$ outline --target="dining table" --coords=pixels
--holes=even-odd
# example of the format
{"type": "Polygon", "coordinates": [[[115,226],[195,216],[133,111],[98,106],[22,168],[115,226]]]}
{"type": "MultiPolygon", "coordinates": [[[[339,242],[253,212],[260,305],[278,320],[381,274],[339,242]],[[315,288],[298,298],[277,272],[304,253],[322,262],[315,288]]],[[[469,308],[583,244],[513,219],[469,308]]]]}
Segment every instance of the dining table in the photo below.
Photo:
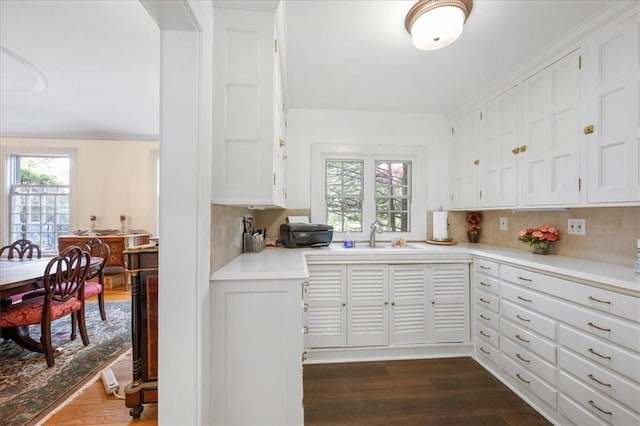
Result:
{"type": "MultiPolygon", "coordinates": [[[[11,296],[39,289],[43,287],[43,279],[46,267],[52,258],[18,259],[0,259],[0,260],[0,311],[7,305],[12,304],[11,296]]],[[[5,338],[10,338],[23,347],[30,350],[36,350],[38,346],[34,346],[30,337],[28,327],[16,327],[14,328],[6,328],[0,329],[0,337],[5,338]]],[[[91,257],[90,262],[90,270],[97,270],[102,262],[103,259],[99,257],[91,257]]]]}

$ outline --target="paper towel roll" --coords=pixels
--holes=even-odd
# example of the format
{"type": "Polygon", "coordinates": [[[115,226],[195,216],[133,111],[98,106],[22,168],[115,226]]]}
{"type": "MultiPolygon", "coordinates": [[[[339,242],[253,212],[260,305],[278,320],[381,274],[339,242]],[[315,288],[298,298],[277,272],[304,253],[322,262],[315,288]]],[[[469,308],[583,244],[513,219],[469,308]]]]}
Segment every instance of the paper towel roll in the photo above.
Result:
{"type": "Polygon", "coordinates": [[[433,211],[433,239],[437,241],[449,240],[448,231],[448,211],[433,211]]]}

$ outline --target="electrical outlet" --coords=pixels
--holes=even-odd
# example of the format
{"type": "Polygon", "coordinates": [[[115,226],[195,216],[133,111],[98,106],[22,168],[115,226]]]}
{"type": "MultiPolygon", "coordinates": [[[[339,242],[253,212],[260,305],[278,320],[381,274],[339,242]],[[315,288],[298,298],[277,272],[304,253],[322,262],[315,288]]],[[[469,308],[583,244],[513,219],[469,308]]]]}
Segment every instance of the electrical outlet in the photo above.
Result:
{"type": "Polygon", "coordinates": [[[500,230],[503,231],[507,231],[508,229],[508,221],[507,217],[501,217],[499,218],[500,230]]]}
{"type": "Polygon", "coordinates": [[[572,235],[576,235],[585,236],[586,234],[586,219],[568,219],[568,234],[572,235]]]}

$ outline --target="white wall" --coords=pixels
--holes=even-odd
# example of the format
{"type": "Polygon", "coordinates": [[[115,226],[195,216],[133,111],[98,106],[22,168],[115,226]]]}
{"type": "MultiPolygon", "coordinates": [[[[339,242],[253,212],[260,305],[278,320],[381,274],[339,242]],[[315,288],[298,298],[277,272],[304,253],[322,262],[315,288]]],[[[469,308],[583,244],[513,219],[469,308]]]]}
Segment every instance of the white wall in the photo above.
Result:
{"type": "MultiPolygon", "coordinates": [[[[71,216],[71,229],[88,229],[90,225],[89,216],[93,214],[97,216],[96,229],[120,229],[119,215],[124,213],[127,217],[127,227],[131,229],[144,229],[157,235],[157,193],[155,176],[159,145],[157,141],[53,139],[0,138],[0,149],[4,155],[25,152],[36,152],[40,150],[73,149],[76,153],[76,162],[75,175],[77,190],[71,216]]],[[[4,242],[6,223],[0,231],[0,236],[4,242]]]]}
{"type": "Polygon", "coordinates": [[[444,115],[386,112],[345,111],[299,109],[290,109],[287,116],[287,151],[288,159],[286,164],[287,194],[287,209],[309,209],[311,205],[310,196],[310,145],[314,143],[338,144],[415,145],[426,146],[428,163],[427,178],[427,210],[437,209],[441,205],[448,207],[449,122],[444,115]]]}

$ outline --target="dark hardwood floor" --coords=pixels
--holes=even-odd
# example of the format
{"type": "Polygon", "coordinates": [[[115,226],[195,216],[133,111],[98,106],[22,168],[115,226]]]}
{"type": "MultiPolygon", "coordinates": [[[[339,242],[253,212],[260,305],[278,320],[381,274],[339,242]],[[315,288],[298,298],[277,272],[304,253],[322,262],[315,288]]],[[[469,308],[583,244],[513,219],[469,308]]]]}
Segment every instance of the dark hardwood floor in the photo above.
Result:
{"type": "Polygon", "coordinates": [[[444,359],[308,365],[304,369],[304,405],[305,425],[519,425],[549,425],[550,423],[485,370],[471,358],[444,359]]]}

